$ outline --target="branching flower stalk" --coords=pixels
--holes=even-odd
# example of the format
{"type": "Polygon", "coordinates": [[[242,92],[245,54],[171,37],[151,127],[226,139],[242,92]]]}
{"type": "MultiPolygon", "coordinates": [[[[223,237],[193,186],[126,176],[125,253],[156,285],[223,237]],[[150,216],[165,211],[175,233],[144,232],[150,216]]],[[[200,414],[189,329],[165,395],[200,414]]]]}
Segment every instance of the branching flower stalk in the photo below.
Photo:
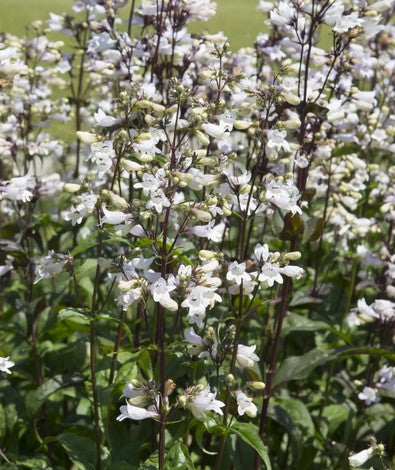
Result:
{"type": "Polygon", "coordinates": [[[394,447],[386,433],[395,386],[392,356],[395,310],[395,256],[393,252],[395,209],[395,168],[391,160],[395,148],[394,85],[395,41],[392,1],[306,0],[259,1],[258,9],[267,15],[267,32],[258,35],[253,46],[234,51],[224,33],[191,32],[190,23],[210,20],[217,6],[210,0],[75,0],[71,14],[52,14],[46,23],[34,22],[24,40],[5,33],[0,36],[0,271],[2,320],[0,330],[1,413],[7,418],[1,431],[5,457],[15,466],[121,468],[224,468],[342,467],[385,458],[383,447],[372,438],[366,446],[368,427],[379,430],[389,454],[394,447]],[[49,31],[72,38],[78,49],[71,54],[62,42],[52,40],[49,31]],[[77,144],[68,145],[65,131],[74,129],[77,144]],[[70,89],[72,97],[57,98],[59,89],[70,89]],[[84,386],[88,376],[91,387],[88,398],[84,386]]]}

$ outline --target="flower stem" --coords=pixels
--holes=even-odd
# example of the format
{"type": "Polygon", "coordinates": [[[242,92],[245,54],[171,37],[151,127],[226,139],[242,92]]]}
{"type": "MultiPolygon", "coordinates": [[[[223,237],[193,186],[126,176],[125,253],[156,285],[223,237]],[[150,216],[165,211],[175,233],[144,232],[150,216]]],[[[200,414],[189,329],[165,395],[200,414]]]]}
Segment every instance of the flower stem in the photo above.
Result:
{"type": "MultiPolygon", "coordinates": [[[[96,470],[101,470],[102,466],[101,457],[102,433],[101,434],[100,424],[99,405],[97,384],[96,375],[96,362],[97,346],[96,323],[95,319],[96,315],[97,301],[100,277],[100,266],[97,264],[95,276],[94,287],[92,298],[91,307],[90,338],[90,367],[92,387],[94,422],[96,442],[96,470]]],[[[99,259],[102,255],[103,237],[102,230],[99,228],[99,234],[97,256],[99,259]]],[[[100,225],[100,215],[98,209],[97,214],[97,218],[100,225]]]]}

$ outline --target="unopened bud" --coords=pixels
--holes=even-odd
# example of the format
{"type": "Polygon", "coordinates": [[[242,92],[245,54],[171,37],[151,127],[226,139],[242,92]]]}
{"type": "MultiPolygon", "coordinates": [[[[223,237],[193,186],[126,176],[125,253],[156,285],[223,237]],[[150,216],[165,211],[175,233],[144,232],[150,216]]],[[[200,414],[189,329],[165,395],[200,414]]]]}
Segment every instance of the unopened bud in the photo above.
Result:
{"type": "Polygon", "coordinates": [[[185,407],[187,401],[187,397],[186,399],[185,395],[182,395],[178,397],[178,402],[181,407],[185,407]]]}
{"type": "Polygon", "coordinates": [[[77,131],[76,135],[77,135],[78,140],[79,140],[84,143],[88,144],[92,144],[96,142],[97,142],[98,138],[97,138],[96,134],[91,133],[82,131],[77,131]]]}
{"type": "Polygon", "coordinates": [[[210,141],[208,137],[202,132],[198,130],[195,130],[195,135],[198,140],[202,145],[207,146],[210,144],[210,141]]]}
{"type": "Polygon", "coordinates": [[[301,253],[298,251],[294,251],[296,252],[290,252],[286,253],[283,257],[284,260],[297,260],[301,258],[301,253]]]}
{"type": "Polygon", "coordinates": [[[64,190],[65,191],[69,193],[74,193],[80,190],[81,189],[81,185],[72,183],[66,183],[63,188],[64,190]]]}
{"type": "Polygon", "coordinates": [[[129,208],[129,204],[128,203],[124,198],[118,195],[111,191],[108,191],[108,195],[113,205],[121,209],[127,209],[129,208]]]}
{"type": "Polygon", "coordinates": [[[235,120],[234,125],[235,128],[239,130],[245,130],[249,128],[252,124],[251,122],[247,121],[239,120],[235,120]]]}
{"type": "Polygon", "coordinates": [[[165,384],[165,395],[168,396],[173,392],[176,386],[175,382],[171,379],[168,379],[165,384]]]}
{"type": "Polygon", "coordinates": [[[143,170],[143,165],[131,160],[121,159],[121,167],[130,172],[135,172],[143,170]]]}
{"type": "Polygon", "coordinates": [[[258,381],[253,381],[248,384],[251,389],[256,390],[264,390],[266,388],[266,384],[264,382],[258,381]]]}
{"type": "Polygon", "coordinates": [[[226,382],[227,386],[232,386],[235,382],[235,378],[233,374],[228,374],[226,378],[226,382]]]}
{"type": "Polygon", "coordinates": [[[214,251],[206,250],[200,250],[199,253],[199,258],[202,259],[212,259],[216,257],[216,253],[214,251]]]}

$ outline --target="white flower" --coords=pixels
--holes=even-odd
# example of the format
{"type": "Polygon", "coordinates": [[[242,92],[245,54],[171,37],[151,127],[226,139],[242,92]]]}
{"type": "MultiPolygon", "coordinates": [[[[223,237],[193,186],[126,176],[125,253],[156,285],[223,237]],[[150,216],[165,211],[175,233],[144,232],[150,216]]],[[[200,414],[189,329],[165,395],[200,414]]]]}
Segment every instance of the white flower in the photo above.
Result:
{"type": "Polygon", "coordinates": [[[0,277],[4,276],[6,274],[14,269],[12,263],[12,259],[11,257],[7,257],[5,265],[0,265],[0,277]]]}
{"type": "Polygon", "coordinates": [[[278,7],[270,12],[270,20],[273,25],[278,26],[289,26],[292,21],[295,15],[295,9],[291,6],[290,2],[285,1],[281,1],[278,3],[278,7]]]}
{"type": "Polygon", "coordinates": [[[366,300],[363,298],[358,300],[357,305],[358,312],[363,321],[368,322],[370,322],[377,318],[379,318],[379,316],[372,307],[367,305],[366,300]]]}
{"type": "Polygon", "coordinates": [[[352,467],[358,467],[362,465],[368,460],[372,457],[374,449],[373,447],[366,449],[356,454],[350,455],[349,460],[349,465],[352,467]]]}
{"type": "Polygon", "coordinates": [[[281,269],[279,265],[270,262],[266,262],[261,268],[261,271],[258,276],[258,280],[262,282],[266,282],[269,287],[273,286],[274,282],[278,282],[279,284],[283,284],[283,279],[281,275],[281,269]]]}
{"type": "Polygon", "coordinates": [[[121,122],[121,119],[115,118],[111,116],[108,116],[100,107],[96,113],[94,113],[94,118],[97,124],[101,127],[111,127],[121,122]]]}
{"type": "Polygon", "coordinates": [[[159,417],[159,414],[155,411],[151,410],[147,410],[143,408],[131,405],[127,401],[125,406],[121,406],[120,409],[121,414],[117,417],[117,421],[121,421],[125,419],[140,420],[151,418],[155,419],[159,417]]]}
{"type": "Polygon", "coordinates": [[[55,14],[51,12],[49,13],[50,17],[50,18],[47,22],[49,29],[53,32],[61,32],[64,28],[64,20],[63,16],[55,14]]]}
{"type": "Polygon", "coordinates": [[[103,206],[102,209],[104,216],[103,218],[102,216],[101,222],[104,223],[112,225],[116,225],[124,223],[126,221],[131,218],[131,214],[126,214],[120,211],[111,211],[107,209],[103,206]]]}
{"type": "Polygon", "coordinates": [[[359,317],[355,311],[351,311],[345,318],[345,321],[346,323],[350,328],[361,325],[362,323],[359,317]]]}
{"type": "Polygon", "coordinates": [[[141,396],[145,394],[144,390],[135,388],[133,384],[129,382],[127,382],[123,390],[122,394],[120,398],[124,398],[124,397],[128,399],[138,397],[136,396],[141,396]]]}
{"type": "Polygon", "coordinates": [[[359,110],[366,111],[370,111],[374,108],[373,107],[377,105],[377,101],[375,97],[376,93],[377,92],[375,90],[371,91],[358,91],[352,94],[352,100],[355,105],[359,110]]]}
{"type": "Polygon", "coordinates": [[[338,18],[334,27],[333,30],[339,33],[346,33],[348,30],[358,26],[362,26],[362,18],[358,18],[358,12],[354,12],[348,15],[344,15],[338,18]]]}
{"type": "Polygon", "coordinates": [[[6,199],[17,201],[28,202],[32,200],[33,196],[32,190],[36,187],[36,183],[34,178],[28,175],[21,177],[15,177],[8,181],[0,181],[0,195],[2,194],[6,199]]]}
{"type": "Polygon", "coordinates": [[[212,393],[208,385],[207,388],[203,390],[195,397],[190,401],[187,402],[186,406],[192,413],[197,419],[201,420],[205,419],[209,411],[213,411],[219,415],[223,415],[221,408],[225,406],[223,402],[215,399],[216,397],[216,392],[212,393]]]}
{"type": "Polygon", "coordinates": [[[206,345],[206,343],[204,339],[197,334],[195,332],[193,328],[192,327],[184,330],[184,341],[192,345],[188,347],[188,352],[192,355],[194,356],[199,355],[202,350],[206,345]]]}
{"type": "Polygon", "coordinates": [[[280,272],[285,275],[289,277],[296,278],[298,279],[302,277],[304,273],[304,269],[297,266],[289,265],[281,268],[280,267],[280,272]]]}
{"type": "Polygon", "coordinates": [[[300,208],[297,204],[298,199],[299,201],[300,196],[299,192],[297,188],[291,184],[285,184],[279,181],[271,181],[266,187],[266,198],[272,203],[281,209],[289,211],[293,214],[297,213],[301,214],[302,212],[300,208]]]}
{"type": "Polygon", "coordinates": [[[199,225],[189,228],[189,232],[199,237],[206,238],[215,242],[218,243],[222,240],[224,229],[225,231],[225,224],[222,222],[215,226],[215,220],[213,220],[206,225],[199,225]]]}
{"type": "Polygon", "coordinates": [[[136,152],[144,155],[148,155],[153,154],[161,152],[160,151],[156,144],[161,140],[160,134],[153,135],[153,134],[148,133],[146,134],[140,134],[136,139],[133,145],[134,149],[136,152]]]}
{"type": "Polygon", "coordinates": [[[9,357],[0,357],[0,371],[9,374],[13,373],[9,370],[9,369],[15,365],[15,363],[9,360],[9,357]]]}
{"type": "Polygon", "coordinates": [[[379,371],[380,379],[379,383],[376,385],[379,387],[387,390],[393,393],[395,393],[395,368],[391,366],[383,366],[381,370],[379,371]]]}
{"type": "Polygon", "coordinates": [[[363,391],[358,394],[358,398],[363,401],[364,401],[366,405],[370,405],[371,404],[376,403],[380,400],[377,394],[377,390],[374,389],[370,387],[367,386],[363,388],[363,391]]]}
{"type": "Polygon", "coordinates": [[[382,299],[376,299],[374,303],[372,304],[373,306],[374,311],[376,312],[379,317],[381,321],[389,321],[393,319],[395,314],[395,303],[388,300],[382,299]]]}
{"type": "Polygon", "coordinates": [[[267,137],[268,139],[267,146],[271,149],[281,150],[282,149],[288,153],[291,149],[288,142],[286,141],[287,133],[286,131],[281,131],[277,129],[272,129],[267,132],[267,137]]]}
{"type": "Polygon", "coordinates": [[[266,262],[269,257],[270,252],[267,244],[262,245],[258,244],[257,244],[254,250],[254,257],[257,261],[258,263],[265,262],[266,262]]]}
{"type": "Polygon", "coordinates": [[[226,278],[229,281],[234,281],[237,285],[241,285],[242,281],[247,281],[247,282],[251,280],[251,276],[246,271],[246,263],[238,263],[237,261],[233,261],[228,267],[226,278]]]}
{"type": "Polygon", "coordinates": [[[223,123],[217,124],[207,123],[202,125],[202,127],[205,132],[212,137],[219,140],[220,139],[224,138],[228,134],[227,130],[228,130],[227,126],[223,123]]]}
{"type": "Polygon", "coordinates": [[[81,223],[83,219],[87,216],[94,210],[96,202],[97,202],[98,196],[90,193],[83,193],[80,198],[81,202],[77,206],[73,206],[68,212],[65,212],[64,216],[65,220],[71,221],[73,226],[81,223]]]}
{"type": "Polygon", "coordinates": [[[257,10],[265,12],[268,12],[272,10],[273,8],[273,4],[271,1],[259,0],[259,4],[257,8],[257,10]]]}
{"type": "Polygon", "coordinates": [[[52,250],[50,250],[47,256],[41,258],[38,262],[36,266],[36,274],[37,276],[36,283],[42,279],[50,278],[59,273],[63,270],[64,266],[72,260],[72,256],[56,253],[52,250]]]}
{"type": "Polygon", "coordinates": [[[160,189],[159,189],[152,193],[149,200],[147,201],[146,206],[148,209],[155,208],[155,210],[159,213],[161,213],[164,207],[165,208],[170,207],[170,203],[169,199],[165,196],[164,192],[160,189]]]}
{"type": "Polygon", "coordinates": [[[142,182],[135,183],[134,186],[137,189],[142,189],[144,194],[146,196],[152,192],[154,192],[158,190],[162,183],[161,179],[151,174],[144,173],[142,176],[142,182]]]}
{"type": "Polygon", "coordinates": [[[103,177],[111,168],[116,155],[111,141],[105,141],[91,144],[91,152],[87,159],[92,161],[94,165],[93,170],[98,173],[99,178],[103,177]]]}
{"type": "Polygon", "coordinates": [[[142,288],[140,287],[130,288],[127,292],[120,293],[118,297],[117,298],[117,304],[123,308],[123,310],[127,310],[127,309],[142,297],[142,288]]]}
{"type": "Polygon", "coordinates": [[[199,328],[202,326],[207,307],[211,307],[214,306],[215,302],[221,302],[221,297],[216,293],[214,289],[206,286],[199,285],[192,288],[182,303],[181,306],[189,309],[187,319],[190,324],[196,324],[199,328]]]}
{"type": "Polygon", "coordinates": [[[153,297],[154,301],[160,303],[161,305],[169,310],[176,311],[179,305],[170,297],[170,292],[176,289],[176,287],[174,284],[166,282],[166,280],[161,277],[148,287],[153,297]]]}
{"type": "Polygon", "coordinates": [[[257,414],[257,407],[253,402],[252,398],[250,398],[244,393],[240,390],[238,390],[235,392],[238,408],[238,413],[241,417],[245,414],[251,418],[254,418],[257,414]]]}
{"type": "Polygon", "coordinates": [[[255,362],[259,361],[259,357],[255,354],[256,346],[256,345],[251,346],[247,346],[240,344],[239,343],[237,350],[236,363],[237,363],[239,367],[244,368],[244,367],[251,368],[253,367],[255,362]]]}

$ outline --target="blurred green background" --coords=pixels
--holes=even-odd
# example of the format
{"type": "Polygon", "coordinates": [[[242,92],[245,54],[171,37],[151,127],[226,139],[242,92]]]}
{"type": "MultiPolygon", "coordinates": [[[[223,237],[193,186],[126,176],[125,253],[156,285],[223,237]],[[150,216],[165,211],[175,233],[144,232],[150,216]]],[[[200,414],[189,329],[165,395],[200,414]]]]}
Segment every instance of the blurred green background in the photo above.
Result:
{"type": "MultiPolygon", "coordinates": [[[[248,46],[252,45],[257,34],[266,29],[265,21],[266,15],[256,10],[258,4],[258,0],[217,0],[218,7],[216,16],[207,23],[202,23],[193,26],[193,31],[202,30],[206,30],[212,33],[223,31],[229,38],[233,50],[237,49],[244,46],[248,46]]],[[[49,12],[59,13],[66,12],[71,12],[72,0],[0,0],[0,30],[19,35],[23,34],[25,25],[30,22],[36,20],[47,20],[49,12]]]]}

